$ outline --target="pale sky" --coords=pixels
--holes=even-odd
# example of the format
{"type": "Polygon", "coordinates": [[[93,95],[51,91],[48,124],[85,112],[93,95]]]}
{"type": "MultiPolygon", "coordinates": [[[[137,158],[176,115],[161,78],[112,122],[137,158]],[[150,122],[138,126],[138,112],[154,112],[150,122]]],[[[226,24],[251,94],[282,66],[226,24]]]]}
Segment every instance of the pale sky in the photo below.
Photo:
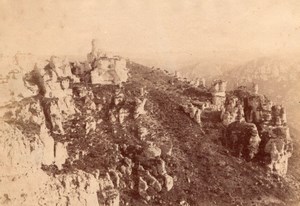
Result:
{"type": "Polygon", "coordinates": [[[140,57],[170,54],[175,56],[208,54],[212,52],[241,52],[268,53],[292,51],[300,51],[300,0],[180,0],[92,0],[0,0],[0,53],[11,54],[18,51],[44,55],[57,54],[67,54],[84,55],[90,50],[90,42],[92,38],[98,38],[103,48],[107,50],[130,56],[140,57]]]}

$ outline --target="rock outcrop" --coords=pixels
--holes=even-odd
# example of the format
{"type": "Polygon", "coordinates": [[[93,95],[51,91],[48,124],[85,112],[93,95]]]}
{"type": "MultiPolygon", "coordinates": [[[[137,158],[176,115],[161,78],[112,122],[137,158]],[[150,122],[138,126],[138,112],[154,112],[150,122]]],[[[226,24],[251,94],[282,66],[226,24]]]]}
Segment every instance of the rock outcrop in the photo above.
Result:
{"type": "Polygon", "coordinates": [[[191,118],[198,124],[201,126],[202,125],[201,116],[204,107],[198,108],[198,107],[193,105],[192,103],[188,103],[188,104],[183,106],[183,109],[190,117],[191,118]]]}
{"type": "Polygon", "coordinates": [[[284,107],[280,105],[274,105],[273,102],[258,93],[258,85],[255,83],[251,92],[239,90],[234,91],[236,96],[227,96],[227,104],[221,115],[221,119],[226,127],[226,139],[229,143],[231,148],[237,150],[237,155],[241,153],[241,148],[248,144],[248,158],[252,159],[256,156],[263,161],[270,172],[281,176],[286,176],[287,170],[288,160],[292,153],[293,149],[292,140],[289,133],[289,129],[287,123],[286,113],[284,107]],[[245,141],[244,146],[240,146],[239,139],[245,141]],[[241,123],[239,120],[245,118],[245,122],[241,123]],[[246,135],[245,131],[250,131],[249,135],[246,135]],[[234,145],[235,141],[239,145],[234,145]],[[245,135],[248,137],[244,139],[245,135]],[[238,104],[235,102],[241,102],[238,104]]]}
{"type": "MultiPolygon", "coordinates": [[[[87,56],[87,61],[85,66],[84,67],[89,69],[85,69],[86,73],[90,73],[90,80],[92,84],[100,84],[104,85],[119,84],[123,82],[126,82],[128,78],[128,70],[126,66],[126,60],[118,56],[115,56],[111,57],[104,52],[100,50],[98,41],[95,38],[92,42],[92,50],[87,56]]],[[[80,72],[83,73],[85,72],[80,72]]]]}
{"type": "Polygon", "coordinates": [[[231,123],[226,130],[226,142],[229,148],[231,148],[237,156],[241,157],[245,157],[247,159],[252,159],[258,152],[259,147],[261,140],[259,136],[258,131],[255,124],[251,123],[248,123],[244,121],[236,121],[232,123],[231,123]]]}
{"type": "Polygon", "coordinates": [[[277,174],[281,176],[285,176],[287,172],[288,162],[288,160],[291,156],[293,151],[293,147],[292,140],[289,133],[289,128],[286,126],[272,126],[264,125],[264,126],[261,133],[262,133],[263,143],[261,146],[263,150],[261,153],[264,154],[264,159],[270,172],[273,173],[277,174]]]}

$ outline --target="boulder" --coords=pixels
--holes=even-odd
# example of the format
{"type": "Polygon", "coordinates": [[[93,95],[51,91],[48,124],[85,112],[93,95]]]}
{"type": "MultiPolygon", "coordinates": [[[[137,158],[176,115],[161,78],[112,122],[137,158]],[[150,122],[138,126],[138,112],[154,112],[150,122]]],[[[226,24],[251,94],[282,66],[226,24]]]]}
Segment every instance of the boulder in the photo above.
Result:
{"type": "Polygon", "coordinates": [[[145,138],[149,133],[147,128],[142,126],[138,126],[138,133],[139,137],[141,140],[145,140],[145,138]]]}
{"type": "Polygon", "coordinates": [[[167,191],[169,191],[173,188],[174,182],[173,177],[169,176],[171,175],[165,174],[164,176],[164,180],[165,186],[167,191]]]}
{"type": "Polygon", "coordinates": [[[171,156],[172,155],[173,143],[170,141],[165,141],[161,143],[160,148],[162,152],[162,155],[167,155],[171,156]]]}
{"type": "Polygon", "coordinates": [[[149,142],[145,143],[147,144],[144,149],[143,154],[146,159],[153,159],[160,156],[161,154],[161,149],[159,147],[155,146],[153,142],[149,142]]]}
{"type": "Polygon", "coordinates": [[[147,182],[141,177],[139,177],[138,189],[138,193],[141,194],[139,195],[145,198],[149,195],[147,195],[148,186],[147,182]]]}
{"type": "Polygon", "coordinates": [[[96,129],[96,121],[94,117],[92,116],[88,116],[85,120],[85,125],[86,135],[88,135],[90,133],[95,131],[96,129]]]}
{"type": "Polygon", "coordinates": [[[258,153],[259,145],[261,140],[258,134],[258,131],[255,124],[242,121],[236,121],[232,123],[231,123],[226,130],[226,143],[233,151],[236,155],[241,157],[242,156],[246,158],[247,159],[251,159],[258,153]]]}
{"type": "Polygon", "coordinates": [[[202,110],[201,109],[197,109],[196,114],[195,112],[195,117],[194,118],[196,122],[200,125],[202,124],[201,117],[202,110]]]}
{"type": "Polygon", "coordinates": [[[47,109],[49,113],[46,115],[49,115],[48,119],[50,120],[51,128],[50,126],[51,131],[55,132],[56,133],[64,135],[64,133],[65,133],[62,125],[63,119],[61,111],[58,104],[58,101],[54,100],[49,100],[49,105],[47,105],[48,109],[47,109]]]}
{"type": "Polygon", "coordinates": [[[147,181],[148,185],[152,187],[156,192],[160,192],[162,189],[162,187],[158,180],[153,176],[152,176],[148,170],[146,170],[145,173],[145,180],[147,181]]]}
{"type": "Polygon", "coordinates": [[[188,103],[187,105],[183,106],[183,109],[190,117],[192,119],[198,124],[200,125],[202,124],[201,119],[201,115],[203,110],[199,108],[198,107],[193,105],[192,103],[188,103]]]}
{"type": "Polygon", "coordinates": [[[40,131],[40,138],[44,146],[42,162],[45,165],[50,165],[54,163],[55,161],[55,155],[54,151],[55,143],[53,137],[50,135],[48,130],[45,125],[42,125],[40,131]]]}
{"type": "Polygon", "coordinates": [[[190,111],[189,112],[190,118],[193,118],[193,120],[196,114],[197,110],[198,109],[194,106],[192,105],[191,104],[189,109],[190,111]]]}
{"type": "Polygon", "coordinates": [[[89,114],[93,112],[97,109],[95,102],[94,102],[92,97],[88,95],[91,93],[89,91],[85,99],[84,106],[84,110],[87,111],[85,112],[89,114]]]}
{"type": "Polygon", "coordinates": [[[138,98],[135,99],[136,103],[136,106],[134,114],[134,118],[136,119],[137,118],[141,115],[145,115],[147,113],[145,109],[145,105],[147,101],[147,99],[145,98],[142,100],[141,100],[138,98]]]}
{"type": "Polygon", "coordinates": [[[119,171],[111,169],[110,171],[109,169],[109,173],[112,179],[112,181],[114,185],[115,188],[119,188],[120,184],[120,176],[122,176],[122,175],[119,171]]]}
{"type": "Polygon", "coordinates": [[[125,95],[121,92],[123,91],[118,90],[117,89],[113,98],[114,104],[116,106],[123,102],[124,100],[125,95]]]}
{"type": "Polygon", "coordinates": [[[108,172],[104,173],[106,174],[100,174],[99,179],[100,188],[104,190],[108,188],[113,188],[114,186],[113,181],[112,181],[110,176],[108,172]]]}
{"type": "Polygon", "coordinates": [[[75,114],[77,110],[75,106],[75,103],[73,97],[73,92],[71,88],[70,90],[70,83],[68,78],[64,78],[66,79],[62,79],[60,83],[61,85],[60,91],[56,94],[56,96],[58,99],[58,105],[63,115],[64,115],[67,117],[75,114]]]}
{"type": "Polygon", "coordinates": [[[119,84],[123,82],[126,82],[128,78],[128,70],[126,67],[126,61],[120,58],[102,57],[100,57],[95,61],[94,66],[95,67],[91,72],[91,80],[93,84],[119,84]]]}
{"type": "Polygon", "coordinates": [[[167,174],[165,161],[163,159],[159,158],[157,161],[157,166],[156,166],[158,174],[162,176],[165,176],[163,175],[167,174]]]}
{"type": "Polygon", "coordinates": [[[120,80],[120,82],[126,82],[129,76],[127,67],[126,66],[126,60],[121,58],[115,60],[115,70],[120,80]]]}
{"type": "Polygon", "coordinates": [[[222,124],[225,126],[227,126],[233,122],[234,122],[234,119],[232,115],[231,115],[229,111],[225,111],[225,109],[224,109],[221,115],[222,124]]]}
{"type": "Polygon", "coordinates": [[[129,111],[127,109],[121,108],[119,111],[119,113],[118,118],[119,116],[118,120],[119,118],[119,123],[122,125],[127,117],[129,116],[129,111]]]}
{"type": "Polygon", "coordinates": [[[58,168],[60,170],[62,169],[62,165],[66,162],[66,160],[69,156],[68,157],[67,147],[66,149],[67,145],[65,142],[65,144],[58,142],[57,142],[55,146],[55,158],[54,160],[55,164],[58,168]]]}
{"type": "Polygon", "coordinates": [[[1,99],[0,102],[0,106],[3,106],[9,104],[9,103],[22,100],[23,98],[27,98],[32,96],[36,96],[38,93],[38,89],[37,85],[29,85],[25,78],[24,79],[24,74],[20,72],[11,71],[6,77],[2,77],[2,82],[0,79],[0,95],[1,99]]]}

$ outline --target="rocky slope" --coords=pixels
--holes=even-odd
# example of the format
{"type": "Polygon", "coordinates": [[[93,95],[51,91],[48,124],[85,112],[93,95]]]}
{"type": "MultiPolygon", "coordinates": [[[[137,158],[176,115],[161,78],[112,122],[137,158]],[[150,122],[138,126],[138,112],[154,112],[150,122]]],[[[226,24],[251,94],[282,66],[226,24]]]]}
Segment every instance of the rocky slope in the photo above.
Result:
{"type": "MultiPolygon", "coordinates": [[[[272,101],[282,105],[286,108],[288,115],[288,124],[292,131],[296,147],[300,147],[300,141],[298,137],[300,135],[299,130],[300,126],[299,121],[300,117],[299,106],[300,97],[299,93],[300,85],[298,80],[300,76],[300,62],[295,57],[291,55],[287,57],[270,56],[272,57],[262,57],[230,66],[227,64],[221,64],[222,71],[218,73],[214,72],[214,66],[208,66],[207,72],[203,72],[203,69],[200,65],[199,69],[197,66],[184,69],[187,76],[191,79],[195,77],[205,77],[208,83],[214,79],[220,78],[228,81],[228,89],[233,89],[239,86],[245,86],[251,89],[254,83],[258,84],[260,93],[269,97],[272,101]]],[[[298,168],[298,173],[300,176],[300,169],[296,164],[294,168],[298,168]]]]}
{"type": "MultiPolygon", "coordinates": [[[[180,81],[163,71],[151,69],[128,61],[129,79],[122,85],[98,85],[71,82],[71,90],[58,92],[52,91],[55,97],[46,97],[39,94],[27,97],[4,106],[1,109],[2,118],[0,139],[1,153],[1,166],[0,181],[6,187],[0,187],[0,201],[2,205],[206,205],[298,205],[300,190],[299,180],[293,168],[289,168],[287,176],[267,175],[265,167],[258,162],[236,157],[222,143],[224,127],[220,120],[220,111],[204,111],[198,118],[187,115],[182,106],[189,102],[201,102],[212,101],[207,90],[195,89],[185,82],[180,81]]],[[[300,160],[295,158],[290,160],[294,165],[300,160]]]]}

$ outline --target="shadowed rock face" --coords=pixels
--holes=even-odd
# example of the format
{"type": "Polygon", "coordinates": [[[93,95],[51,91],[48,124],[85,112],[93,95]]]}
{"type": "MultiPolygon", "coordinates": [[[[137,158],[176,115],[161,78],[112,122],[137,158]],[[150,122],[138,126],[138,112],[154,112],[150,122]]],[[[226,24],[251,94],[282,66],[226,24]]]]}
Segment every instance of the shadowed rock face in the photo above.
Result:
{"type": "Polygon", "coordinates": [[[229,148],[233,150],[235,155],[240,157],[244,156],[243,157],[250,160],[251,159],[258,153],[259,145],[261,140],[260,138],[255,124],[251,123],[243,122],[236,121],[236,122],[231,123],[226,130],[226,144],[227,144],[229,148]]]}

